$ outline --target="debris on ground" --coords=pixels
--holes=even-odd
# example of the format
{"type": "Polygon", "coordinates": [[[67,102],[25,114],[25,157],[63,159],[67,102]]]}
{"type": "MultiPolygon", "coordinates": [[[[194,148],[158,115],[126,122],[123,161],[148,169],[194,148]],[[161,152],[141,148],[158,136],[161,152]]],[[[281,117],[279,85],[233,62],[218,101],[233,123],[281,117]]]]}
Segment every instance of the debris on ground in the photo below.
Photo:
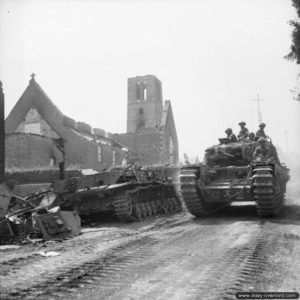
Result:
{"type": "Polygon", "coordinates": [[[1,184],[0,189],[0,244],[18,244],[26,242],[37,243],[42,239],[43,240],[61,239],[70,238],[79,235],[81,232],[81,220],[77,212],[69,211],[61,211],[60,207],[49,208],[55,199],[54,193],[50,190],[42,191],[29,196],[25,198],[13,195],[9,186],[5,184],[1,184]]]}
{"type": "Polygon", "coordinates": [[[79,235],[81,231],[80,222],[81,224],[80,218],[77,212],[63,211],[59,210],[55,212],[47,212],[44,214],[36,214],[32,217],[43,236],[44,240],[48,240],[60,238],[62,239],[67,238],[73,237],[79,235]]]}
{"type": "Polygon", "coordinates": [[[20,246],[16,245],[1,245],[0,247],[0,251],[11,250],[15,250],[20,248],[20,246]]]}
{"type": "Polygon", "coordinates": [[[42,256],[48,257],[52,256],[56,256],[60,255],[60,253],[55,251],[43,252],[45,251],[40,251],[38,254],[42,256]]]}

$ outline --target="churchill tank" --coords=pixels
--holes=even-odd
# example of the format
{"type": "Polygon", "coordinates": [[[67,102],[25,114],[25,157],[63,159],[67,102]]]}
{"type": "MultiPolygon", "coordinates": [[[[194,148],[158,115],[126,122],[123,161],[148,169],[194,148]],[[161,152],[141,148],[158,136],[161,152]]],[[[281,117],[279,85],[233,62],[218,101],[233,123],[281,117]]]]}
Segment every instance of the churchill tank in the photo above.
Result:
{"type": "Polygon", "coordinates": [[[98,213],[111,213],[116,215],[121,221],[128,222],[139,221],[151,216],[173,212],[178,212],[182,209],[182,205],[172,179],[172,175],[175,171],[171,168],[150,168],[144,169],[140,167],[131,166],[126,168],[115,168],[111,170],[81,177],[75,177],[62,180],[58,180],[53,183],[53,190],[55,198],[50,207],[60,206],[64,210],[70,210],[77,211],[82,218],[98,213]]]}
{"type": "Polygon", "coordinates": [[[266,145],[269,154],[268,157],[259,156],[254,159],[253,157],[255,150],[258,145],[258,141],[242,141],[231,143],[226,139],[220,139],[220,144],[211,147],[206,149],[203,162],[196,164],[187,163],[182,167],[180,176],[181,190],[183,200],[189,212],[196,217],[201,217],[206,216],[215,211],[230,205],[233,202],[246,202],[250,201],[256,204],[257,214],[261,217],[270,217],[278,215],[284,203],[287,182],[289,179],[289,170],[284,164],[280,163],[275,147],[270,140],[266,141],[266,145]]]}

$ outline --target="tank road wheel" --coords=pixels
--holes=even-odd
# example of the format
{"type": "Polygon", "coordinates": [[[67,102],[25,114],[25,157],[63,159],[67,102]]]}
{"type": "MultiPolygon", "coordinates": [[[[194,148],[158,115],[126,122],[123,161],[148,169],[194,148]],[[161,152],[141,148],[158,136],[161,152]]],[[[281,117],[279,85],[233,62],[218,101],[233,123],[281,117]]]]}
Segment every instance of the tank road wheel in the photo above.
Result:
{"type": "Polygon", "coordinates": [[[141,209],[140,204],[135,204],[134,208],[134,212],[136,217],[138,220],[142,220],[142,213],[141,209]]]}
{"type": "Polygon", "coordinates": [[[152,213],[152,208],[150,202],[147,202],[146,204],[147,210],[147,214],[148,216],[152,216],[153,212],[152,213]]]}
{"type": "Polygon", "coordinates": [[[170,210],[172,211],[176,211],[176,204],[174,200],[174,198],[170,198],[169,200],[170,206],[170,210]]]}
{"type": "Polygon", "coordinates": [[[181,212],[182,210],[182,201],[177,197],[175,198],[176,202],[176,206],[177,210],[176,208],[177,212],[181,212]]]}
{"type": "Polygon", "coordinates": [[[168,198],[166,200],[166,207],[168,212],[172,211],[172,205],[171,200],[172,199],[168,198]]]}
{"type": "Polygon", "coordinates": [[[269,217],[276,216],[279,212],[283,204],[284,200],[284,196],[280,188],[279,182],[273,177],[272,172],[272,168],[268,166],[260,166],[253,169],[254,176],[252,177],[254,189],[254,197],[256,204],[257,214],[261,217],[269,217]]]}
{"type": "Polygon", "coordinates": [[[178,204],[177,199],[173,197],[172,199],[173,207],[174,211],[178,211],[178,204]]]}
{"type": "Polygon", "coordinates": [[[161,200],[158,200],[154,201],[157,211],[157,214],[159,214],[163,212],[164,210],[162,203],[162,201],[161,200]]]}
{"type": "Polygon", "coordinates": [[[150,204],[152,209],[153,215],[157,215],[157,209],[155,201],[151,201],[150,204]]]}
{"type": "Polygon", "coordinates": [[[164,204],[165,202],[165,207],[167,212],[169,212],[171,207],[170,206],[170,200],[168,197],[166,200],[165,198],[164,204]]]}
{"type": "Polygon", "coordinates": [[[147,208],[145,204],[146,203],[141,203],[140,206],[142,214],[142,217],[145,218],[147,217],[147,208]]]}
{"type": "Polygon", "coordinates": [[[197,217],[207,216],[208,212],[204,202],[203,201],[198,194],[197,187],[196,170],[191,169],[181,170],[180,180],[181,182],[181,190],[183,199],[185,203],[186,207],[191,214],[197,217]]]}
{"type": "Polygon", "coordinates": [[[160,202],[161,206],[161,210],[162,214],[167,214],[168,212],[168,205],[169,207],[168,199],[162,199],[160,202]]]}
{"type": "Polygon", "coordinates": [[[123,193],[125,194],[120,194],[116,196],[115,197],[113,203],[116,215],[118,216],[121,221],[128,222],[136,221],[138,219],[133,216],[133,207],[132,198],[131,198],[129,193],[123,193]]]}

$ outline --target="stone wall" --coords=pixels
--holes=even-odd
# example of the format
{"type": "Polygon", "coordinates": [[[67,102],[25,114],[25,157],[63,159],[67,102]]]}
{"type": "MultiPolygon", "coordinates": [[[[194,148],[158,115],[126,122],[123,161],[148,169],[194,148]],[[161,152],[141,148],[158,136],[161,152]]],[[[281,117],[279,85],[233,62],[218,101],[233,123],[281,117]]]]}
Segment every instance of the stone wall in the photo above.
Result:
{"type": "Polygon", "coordinates": [[[146,166],[155,165],[163,163],[161,160],[161,151],[160,147],[161,143],[161,134],[158,130],[152,129],[146,129],[135,134],[130,133],[122,134],[117,134],[113,135],[114,139],[127,147],[134,150],[137,154],[140,159],[141,165],[146,166]]]}
{"type": "Polygon", "coordinates": [[[5,142],[6,146],[5,149],[5,153],[6,169],[28,169],[44,167],[48,167],[53,165],[57,165],[63,159],[62,152],[58,150],[53,140],[39,135],[27,134],[16,133],[6,135],[5,142]]]}
{"type": "MultiPolygon", "coordinates": [[[[43,168],[55,166],[58,168],[58,163],[63,160],[63,154],[57,147],[52,139],[38,135],[30,134],[15,133],[6,135],[6,169],[26,169],[43,168]]],[[[90,168],[99,171],[109,168],[113,165],[113,153],[115,150],[115,165],[121,165],[126,153],[118,147],[113,147],[113,145],[101,145],[97,142],[89,141],[84,137],[74,134],[69,140],[64,142],[65,158],[66,163],[65,166],[67,168],[71,167],[81,169],[86,169],[90,168]],[[102,150],[98,150],[100,146],[102,150]]]]}
{"type": "MultiPolygon", "coordinates": [[[[6,172],[6,180],[14,182],[16,184],[31,184],[46,183],[50,183],[56,180],[59,180],[59,170],[57,169],[37,169],[35,170],[10,170],[6,172]]],[[[66,170],[65,173],[66,178],[77,177],[82,177],[82,173],[78,170],[66,170]]]]}
{"type": "Polygon", "coordinates": [[[125,152],[120,149],[122,148],[116,147],[108,143],[106,144],[104,143],[102,144],[92,140],[87,140],[87,138],[79,135],[73,132],[71,137],[64,143],[66,166],[75,166],[82,169],[90,168],[98,171],[102,171],[104,169],[108,169],[114,165],[121,165],[123,160],[125,157],[125,152]],[[113,160],[114,152],[116,159],[114,163],[113,160]]]}

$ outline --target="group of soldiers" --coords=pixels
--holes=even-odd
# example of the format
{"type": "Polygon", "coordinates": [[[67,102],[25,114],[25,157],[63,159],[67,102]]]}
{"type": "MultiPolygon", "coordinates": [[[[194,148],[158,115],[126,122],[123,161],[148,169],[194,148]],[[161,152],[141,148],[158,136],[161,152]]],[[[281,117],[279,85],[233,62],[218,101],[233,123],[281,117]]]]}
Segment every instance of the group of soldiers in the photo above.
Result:
{"type": "Polygon", "coordinates": [[[264,161],[273,162],[278,161],[278,156],[275,148],[267,145],[267,136],[265,133],[264,129],[267,125],[264,123],[260,123],[259,128],[256,133],[252,132],[249,133],[249,130],[245,127],[246,123],[243,121],[239,123],[240,127],[240,131],[237,138],[233,132],[231,128],[226,129],[225,134],[226,132],[228,138],[230,142],[245,141],[257,141],[258,145],[255,149],[253,153],[253,159],[256,161],[264,161]]]}
{"type": "Polygon", "coordinates": [[[265,139],[267,137],[264,131],[264,129],[266,126],[266,124],[265,123],[261,123],[259,124],[259,128],[256,133],[252,132],[249,133],[249,130],[245,127],[246,125],[247,124],[243,121],[242,120],[239,124],[240,128],[240,131],[237,137],[236,136],[233,132],[231,128],[227,128],[225,131],[226,135],[227,133],[227,138],[228,138],[230,142],[245,141],[253,141],[261,139],[259,138],[263,138],[265,139]]]}
{"type": "Polygon", "coordinates": [[[233,132],[231,128],[226,128],[225,132],[230,143],[241,141],[257,141],[258,145],[255,149],[253,153],[253,157],[254,161],[267,161],[271,162],[278,161],[278,156],[275,148],[267,146],[267,140],[268,136],[266,135],[264,130],[267,124],[263,123],[259,123],[259,129],[255,132],[257,133],[251,132],[246,128],[246,122],[243,121],[239,123],[241,128],[239,133],[237,137],[233,132]]]}

